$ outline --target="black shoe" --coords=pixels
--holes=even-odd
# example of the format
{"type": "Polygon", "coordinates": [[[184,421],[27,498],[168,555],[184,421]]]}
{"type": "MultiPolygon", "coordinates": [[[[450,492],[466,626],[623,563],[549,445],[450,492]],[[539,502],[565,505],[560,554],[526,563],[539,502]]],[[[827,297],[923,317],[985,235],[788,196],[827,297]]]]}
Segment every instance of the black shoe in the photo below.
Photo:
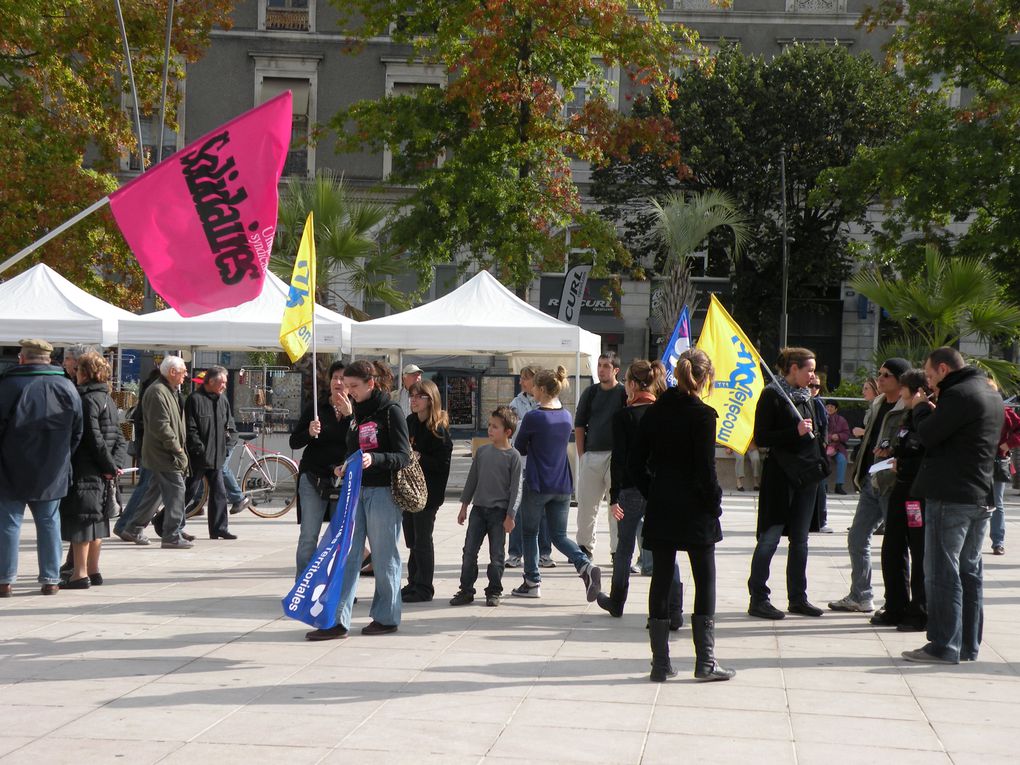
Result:
{"type": "Polygon", "coordinates": [[[896,626],[903,620],[900,614],[891,613],[883,608],[874,613],[869,620],[869,623],[875,626],[896,626]]]}
{"type": "Polygon", "coordinates": [[[902,632],[925,632],[927,627],[927,619],[923,616],[904,616],[896,626],[897,631],[902,632]]]}
{"type": "Polygon", "coordinates": [[[432,598],[431,596],[427,596],[415,591],[412,591],[406,594],[402,594],[401,598],[403,603],[431,602],[432,598]]]}
{"type": "Polygon", "coordinates": [[[72,590],[89,589],[91,586],[91,582],[87,576],[76,580],[69,580],[63,581],[59,584],[60,589],[72,590]]]}
{"type": "Polygon", "coordinates": [[[847,491],[844,489],[843,484],[835,484],[835,493],[841,495],[847,495],[847,491]]]}
{"type": "Polygon", "coordinates": [[[722,667],[717,662],[714,655],[715,640],[714,635],[714,618],[710,616],[692,615],[692,638],[694,643],[696,658],[695,670],[694,675],[696,680],[703,682],[718,681],[725,681],[733,678],[737,672],[722,667]]]}
{"type": "Polygon", "coordinates": [[[91,586],[100,586],[104,584],[104,580],[101,573],[97,573],[88,575],[91,586]]]}
{"type": "Polygon", "coordinates": [[[676,676],[677,672],[670,662],[668,620],[662,619],[649,619],[648,623],[650,644],[652,656],[651,669],[649,680],[653,682],[665,682],[668,678],[676,676]]]}
{"type": "Polygon", "coordinates": [[[612,616],[617,618],[622,617],[623,613],[622,608],[607,594],[600,592],[595,599],[598,606],[607,612],[612,616]]]}
{"type": "Polygon", "coordinates": [[[153,516],[152,520],[152,524],[157,536],[163,537],[163,518],[162,511],[153,516]]]}
{"type": "Polygon", "coordinates": [[[187,541],[192,542],[197,538],[193,535],[183,531],[181,533],[181,537],[187,541]]]}
{"type": "Polygon", "coordinates": [[[819,617],[823,615],[823,610],[806,601],[798,603],[790,604],[787,610],[791,613],[814,617],[819,617]]]}
{"type": "Polygon", "coordinates": [[[782,620],[786,615],[781,611],[773,606],[768,600],[757,602],[752,602],[748,609],[748,614],[755,617],[760,618],[774,620],[782,620]]]}
{"type": "MultiPolygon", "coordinates": [[[[238,537],[232,533],[224,531],[225,532],[220,532],[210,535],[210,539],[217,540],[215,539],[230,540],[236,540],[238,537]]],[[[187,538],[186,534],[184,538],[187,538]]]]}
{"type": "Polygon", "coordinates": [[[305,639],[309,641],[321,641],[338,639],[342,639],[348,637],[348,629],[339,624],[333,627],[322,629],[316,629],[305,634],[305,639]]]}
{"type": "Polygon", "coordinates": [[[466,605],[472,603],[474,599],[474,595],[462,590],[457,592],[449,602],[450,606],[457,606],[466,605]]]}
{"type": "Polygon", "coordinates": [[[229,514],[236,514],[240,513],[251,506],[251,497],[244,496],[239,502],[233,503],[229,509],[229,514]]]}
{"type": "Polygon", "coordinates": [[[886,525],[883,521],[875,530],[873,533],[875,535],[885,535],[886,525]]]}
{"type": "Polygon", "coordinates": [[[398,631],[398,625],[386,625],[374,620],[371,623],[362,629],[361,634],[366,636],[390,634],[394,633],[398,631]]]}
{"type": "Polygon", "coordinates": [[[500,604],[500,596],[496,595],[487,595],[485,603],[487,607],[498,607],[500,604]]]}

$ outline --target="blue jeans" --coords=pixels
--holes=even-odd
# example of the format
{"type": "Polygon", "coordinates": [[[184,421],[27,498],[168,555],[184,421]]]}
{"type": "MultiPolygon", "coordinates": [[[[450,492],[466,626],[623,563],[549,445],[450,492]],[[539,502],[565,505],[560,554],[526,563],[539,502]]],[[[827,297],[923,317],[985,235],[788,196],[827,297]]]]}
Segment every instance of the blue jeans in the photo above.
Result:
{"type": "Polygon", "coordinates": [[[355,523],[351,551],[345,566],[337,619],[338,624],[350,629],[353,604],[357,589],[366,537],[371,549],[375,590],[369,614],[372,620],[388,626],[399,625],[401,618],[401,597],[400,588],[402,567],[399,549],[399,543],[402,524],[402,512],[395,504],[390,487],[367,487],[363,485],[355,512],[355,523]]]}
{"type": "MultiPolygon", "coordinates": [[[[807,602],[808,533],[818,489],[817,484],[810,484],[806,487],[790,492],[791,511],[788,516],[796,522],[789,524],[788,533],[789,538],[786,575],[788,601],[790,605],[807,602]]],[[[752,557],[748,587],[751,604],[768,601],[771,591],[767,584],[770,573],[770,565],[784,531],[785,525],[781,523],[769,527],[759,535],[752,557]]]]}
{"type": "Polygon", "coordinates": [[[837,451],[833,458],[835,465],[835,484],[840,485],[844,484],[847,465],[847,456],[841,452],[837,451]]]}
{"type": "Polygon", "coordinates": [[[990,525],[990,534],[993,547],[1004,545],[1005,539],[1005,524],[1004,501],[1007,482],[993,482],[993,495],[994,509],[991,516],[990,525]]]}
{"type": "Polygon", "coordinates": [[[871,538],[875,530],[885,519],[889,497],[879,495],[870,481],[870,476],[865,476],[858,503],[848,536],[847,543],[851,566],[851,582],[850,597],[859,604],[873,600],[871,552],[871,538]]]}
{"type": "MultiPolygon", "coordinates": [[[[523,525],[519,521],[510,533],[507,554],[507,558],[523,558],[523,525]]],[[[538,539],[540,559],[552,558],[552,546],[547,519],[542,515],[540,522],[538,539]]]]}
{"type": "MultiPolygon", "coordinates": [[[[327,500],[322,498],[312,478],[305,472],[299,475],[298,490],[301,508],[300,530],[296,553],[296,563],[297,577],[300,578],[310,562],[320,541],[320,533],[325,517],[327,506],[327,500]]],[[[361,554],[353,549],[351,555],[361,559],[361,554]]]]}
{"type": "MultiPolygon", "coordinates": [[[[620,491],[618,501],[625,516],[618,523],[617,547],[613,562],[612,580],[610,597],[614,605],[621,613],[628,597],[631,572],[630,569],[637,538],[641,530],[646,506],[646,501],[637,488],[625,488],[620,491]]],[[[682,588],[679,570],[679,566],[675,563],[669,597],[669,614],[674,617],[682,613],[682,588]]]]}
{"type": "Polygon", "coordinates": [[[940,658],[952,661],[976,659],[983,632],[983,574],[981,550],[987,530],[990,513],[984,505],[953,503],[930,499],[926,502],[925,517],[926,526],[924,559],[926,595],[928,614],[926,651],[940,658]]]}
{"type": "Polygon", "coordinates": [[[232,456],[238,444],[236,443],[228,449],[223,469],[223,478],[226,491],[227,502],[234,505],[243,499],[243,494],[235,476],[230,467],[232,456]]]}
{"type": "Polygon", "coordinates": [[[505,560],[504,553],[506,535],[504,524],[508,512],[503,508],[473,506],[469,516],[464,545],[460,581],[460,590],[475,595],[475,586],[478,576],[478,556],[483,541],[488,538],[489,560],[487,571],[488,586],[484,589],[486,597],[501,595],[505,560]]]}
{"type": "Polygon", "coordinates": [[[552,543],[568,560],[579,573],[590,561],[574,540],[567,536],[567,523],[570,499],[569,494],[541,494],[534,492],[526,485],[519,513],[523,528],[524,576],[527,581],[534,584],[542,582],[538,564],[539,558],[538,537],[540,522],[543,517],[547,519],[552,543]]]}
{"type": "Polygon", "coordinates": [[[13,584],[17,577],[20,532],[26,505],[31,509],[37,533],[37,552],[39,571],[38,582],[42,584],[58,584],[60,580],[60,566],[62,553],[59,508],[60,500],[27,501],[2,498],[0,502],[0,584],[13,584]]]}
{"type": "Polygon", "coordinates": [[[148,468],[140,467],[138,473],[138,480],[126,506],[117,520],[114,527],[114,533],[118,534],[122,533],[130,526],[135,525],[135,517],[140,515],[142,504],[141,500],[145,496],[147,488],[151,479],[152,473],[148,468]]]}

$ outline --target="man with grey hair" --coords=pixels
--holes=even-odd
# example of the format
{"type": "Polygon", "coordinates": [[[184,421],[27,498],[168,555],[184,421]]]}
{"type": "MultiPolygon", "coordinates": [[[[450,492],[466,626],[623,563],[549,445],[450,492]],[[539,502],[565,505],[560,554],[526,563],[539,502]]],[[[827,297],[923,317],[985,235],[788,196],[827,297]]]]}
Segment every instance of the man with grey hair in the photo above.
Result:
{"type": "Polygon", "coordinates": [[[17,574],[20,531],[26,506],[31,509],[37,533],[38,577],[44,595],[54,595],[59,591],[61,545],[59,505],[71,485],[71,456],[81,440],[83,424],[81,402],[77,389],[65,377],[59,367],[51,365],[52,346],[44,340],[22,340],[18,364],[0,377],[0,597],[10,597],[17,574]]]}
{"type": "Polygon", "coordinates": [[[210,539],[234,540],[236,536],[229,532],[223,469],[227,454],[229,433],[236,430],[226,392],[228,371],[223,366],[211,366],[206,371],[202,385],[189,396],[185,404],[187,448],[191,472],[187,493],[194,495],[200,494],[203,480],[208,480],[210,488],[207,510],[207,516],[210,539]]]}
{"type": "Polygon", "coordinates": [[[125,530],[130,537],[138,537],[152,519],[157,497],[161,497],[164,508],[161,534],[162,548],[187,549],[194,545],[183,533],[185,498],[185,476],[188,466],[183,405],[178,392],[187,375],[187,368],[184,360],[176,356],[166,356],[160,365],[160,377],[149,386],[141,401],[145,437],[142,442],[141,463],[152,472],[150,481],[140,502],[143,511],[125,530]]]}

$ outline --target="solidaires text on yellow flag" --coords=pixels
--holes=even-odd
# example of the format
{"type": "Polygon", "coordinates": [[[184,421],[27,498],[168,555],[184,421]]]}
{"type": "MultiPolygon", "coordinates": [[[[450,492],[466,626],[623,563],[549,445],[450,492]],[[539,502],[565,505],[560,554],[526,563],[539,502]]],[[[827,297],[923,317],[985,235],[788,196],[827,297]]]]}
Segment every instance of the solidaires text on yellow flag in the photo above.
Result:
{"type": "Polygon", "coordinates": [[[293,364],[307,352],[312,339],[312,324],[314,320],[316,257],[315,252],[313,215],[309,212],[297,255],[290,285],[287,303],[280,330],[280,342],[293,364]]]}
{"type": "Polygon", "coordinates": [[[719,426],[716,441],[743,455],[753,437],[755,408],[764,386],[760,355],[716,297],[712,295],[705,322],[697,347],[707,353],[714,365],[715,381],[710,393],[704,400],[719,413],[719,426]]]}

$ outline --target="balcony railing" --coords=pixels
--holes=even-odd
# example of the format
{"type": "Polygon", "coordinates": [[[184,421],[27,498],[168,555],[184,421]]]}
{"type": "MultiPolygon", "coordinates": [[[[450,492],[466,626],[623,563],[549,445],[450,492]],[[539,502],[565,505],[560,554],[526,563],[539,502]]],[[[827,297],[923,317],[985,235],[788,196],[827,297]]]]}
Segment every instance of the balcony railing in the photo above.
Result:
{"type": "Polygon", "coordinates": [[[280,31],[309,31],[309,10],[305,8],[266,8],[266,29],[280,31]]]}

